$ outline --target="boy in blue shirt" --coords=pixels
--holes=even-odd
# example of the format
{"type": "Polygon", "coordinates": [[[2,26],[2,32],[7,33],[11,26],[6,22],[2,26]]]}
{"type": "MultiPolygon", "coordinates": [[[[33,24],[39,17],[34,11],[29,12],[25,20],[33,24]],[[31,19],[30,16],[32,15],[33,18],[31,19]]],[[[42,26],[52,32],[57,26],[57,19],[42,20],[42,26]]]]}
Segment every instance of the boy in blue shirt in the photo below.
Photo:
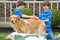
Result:
{"type": "Polygon", "coordinates": [[[39,19],[44,21],[46,25],[46,33],[48,33],[47,38],[52,40],[56,40],[60,37],[60,33],[58,36],[53,36],[51,25],[52,15],[52,13],[50,9],[49,10],[50,4],[49,2],[44,2],[42,7],[43,9],[40,14],[39,17],[39,19]]]}
{"type": "MultiPolygon", "coordinates": [[[[17,9],[15,9],[14,14],[15,15],[20,16],[18,17],[22,18],[22,10],[23,10],[25,5],[24,1],[18,1],[17,4],[17,9]]],[[[15,33],[15,30],[14,31],[15,33]]]]}
{"type": "Polygon", "coordinates": [[[23,10],[25,5],[24,1],[18,1],[17,4],[17,8],[14,12],[14,15],[16,15],[20,17],[21,19],[22,17],[22,10],[23,10]]]}

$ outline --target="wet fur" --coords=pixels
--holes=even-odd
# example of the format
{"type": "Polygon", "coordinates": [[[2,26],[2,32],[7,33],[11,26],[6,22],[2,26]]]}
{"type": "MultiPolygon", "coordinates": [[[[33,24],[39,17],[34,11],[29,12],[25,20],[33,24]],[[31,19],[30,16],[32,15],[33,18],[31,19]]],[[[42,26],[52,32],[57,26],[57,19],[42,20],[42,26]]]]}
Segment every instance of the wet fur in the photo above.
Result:
{"type": "Polygon", "coordinates": [[[46,26],[45,26],[45,23],[42,21],[41,20],[31,20],[30,18],[29,20],[23,20],[23,19],[21,19],[20,17],[14,15],[10,16],[10,19],[14,18],[13,20],[10,21],[14,21],[14,19],[15,19],[15,22],[13,22],[14,27],[13,28],[16,30],[16,32],[18,32],[18,33],[29,33],[30,34],[38,33],[38,34],[45,34],[46,31],[46,26]],[[15,17],[15,18],[14,18],[15,17]]]}

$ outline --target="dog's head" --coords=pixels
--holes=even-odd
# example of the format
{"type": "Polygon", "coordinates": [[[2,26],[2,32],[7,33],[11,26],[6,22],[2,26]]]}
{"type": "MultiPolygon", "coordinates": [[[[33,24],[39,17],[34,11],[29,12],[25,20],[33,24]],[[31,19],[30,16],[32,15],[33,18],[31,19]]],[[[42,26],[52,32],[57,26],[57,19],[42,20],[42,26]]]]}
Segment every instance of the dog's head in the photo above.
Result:
{"type": "Polygon", "coordinates": [[[20,20],[20,17],[19,17],[15,15],[11,15],[9,18],[12,23],[14,23],[18,20],[20,20]]]}

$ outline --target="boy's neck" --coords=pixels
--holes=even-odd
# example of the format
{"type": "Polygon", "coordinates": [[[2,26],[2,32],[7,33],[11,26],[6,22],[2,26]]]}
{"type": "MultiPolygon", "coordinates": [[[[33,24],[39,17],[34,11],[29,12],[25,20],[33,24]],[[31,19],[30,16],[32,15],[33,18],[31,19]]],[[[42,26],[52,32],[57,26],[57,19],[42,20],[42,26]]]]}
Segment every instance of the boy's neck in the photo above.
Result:
{"type": "Polygon", "coordinates": [[[44,10],[44,12],[46,12],[50,9],[46,9],[48,10],[44,10]]]}
{"type": "Polygon", "coordinates": [[[18,6],[17,9],[21,10],[20,6],[19,8],[18,6]]]}

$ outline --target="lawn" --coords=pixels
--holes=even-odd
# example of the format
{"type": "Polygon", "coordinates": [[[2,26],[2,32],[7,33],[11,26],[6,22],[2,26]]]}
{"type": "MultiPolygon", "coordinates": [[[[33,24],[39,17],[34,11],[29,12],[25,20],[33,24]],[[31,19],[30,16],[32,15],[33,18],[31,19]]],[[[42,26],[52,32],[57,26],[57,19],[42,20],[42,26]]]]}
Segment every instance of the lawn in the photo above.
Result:
{"type": "MultiPolygon", "coordinates": [[[[4,40],[7,35],[11,33],[0,33],[0,40],[4,40]]],[[[54,35],[57,35],[58,33],[59,32],[54,32],[54,35]]],[[[59,38],[58,40],[60,40],[59,38]]]]}
{"type": "Polygon", "coordinates": [[[0,33],[0,40],[4,40],[7,35],[11,33],[0,33]]]}
{"type": "MultiPolygon", "coordinates": [[[[54,35],[56,35],[60,34],[60,32],[54,32],[54,35]]],[[[58,39],[59,40],[60,40],[60,38],[58,39]]]]}

